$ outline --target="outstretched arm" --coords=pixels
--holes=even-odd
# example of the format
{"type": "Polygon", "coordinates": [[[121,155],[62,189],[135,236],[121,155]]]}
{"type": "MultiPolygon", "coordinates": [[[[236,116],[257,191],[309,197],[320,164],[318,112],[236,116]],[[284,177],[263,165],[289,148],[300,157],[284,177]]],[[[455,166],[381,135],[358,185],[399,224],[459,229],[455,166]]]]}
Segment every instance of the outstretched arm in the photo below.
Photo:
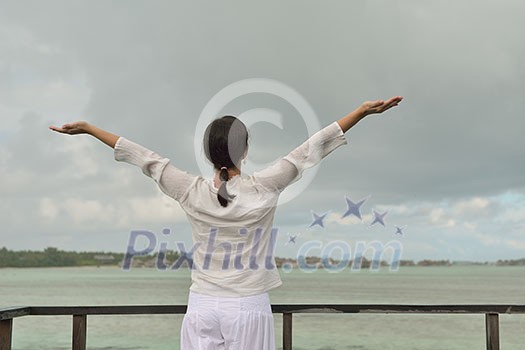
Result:
{"type": "Polygon", "coordinates": [[[127,162],[140,168],[145,175],[154,179],[164,193],[176,200],[181,200],[186,194],[188,189],[196,177],[187,172],[181,170],[171,164],[169,159],[165,158],[150,150],[125,138],[114,134],[99,128],[84,121],[78,121],[71,123],[65,124],[60,127],[54,126],[48,128],[56,132],[70,135],[85,134],[91,135],[114,149],[115,160],[127,162]]]}
{"type": "Polygon", "coordinates": [[[386,101],[378,100],[365,102],[358,108],[344,117],[322,129],[313,135],[301,145],[273,165],[253,174],[260,182],[268,188],[274,189],[280,192],[286,187],[300,178],[304,170],[314,166],[335,149],[342,145],[346,144],[344,133],[366,116],[372,114],[381,113],[397,105],[404,98],[397,96],[386,101]]]}
{"type": "Polygon", "coordinates": [[[71,135],[84,134],[89,134],[91,135],[112,148],[114,148],[119,136],[99,128],[84,121],[76,122],[65,124],[61,127],[54,126],[50,126],[49,129],[57,132],[71,135]]]}
{"type": "Polygon", "coordinates": [[[344,133],[351,128],[367,115],[374,114],[382,113],[387,110],[398,105],[404,97],[399,96],[395,96],[386,101],[380,100],[372,101],[368,101],[364,102],[361,106],[344,117],[338,120],[338,123],[344,133]]]}

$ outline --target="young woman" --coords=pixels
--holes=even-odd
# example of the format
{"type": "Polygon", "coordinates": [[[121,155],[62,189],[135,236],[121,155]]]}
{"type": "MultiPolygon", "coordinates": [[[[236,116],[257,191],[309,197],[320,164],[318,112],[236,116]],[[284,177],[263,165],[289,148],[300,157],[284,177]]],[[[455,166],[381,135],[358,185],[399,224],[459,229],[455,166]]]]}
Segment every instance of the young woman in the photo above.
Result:
{"type": "Polygon", "coordinates": [[[210,123],[205,132],[203,143],[205,154],[216,170],[213,180],[190,174],[177,168],[167,159],[133,142],[83,121],[66,124],[61,127],[51,126],[51,130],[69,135],[90,134],[114,149],[115,159],[139,166],[144,174],[154,179],[164,193],[179,202],[192,226],[193,249],[191,253],[192,265],[191,283],[187,312],[184,317],[181,332],[181,350],[209,349],[270,350],[275,349],[273,317],[267,292],[282,283],[274,262],[272,242],[275,238],[272,229],[273,219],[279,195],[286,187],[300,178],[304,170],[313,166],[338,147],[347,143],[343,134],[367,115],[381,113],[399,104],[403,97],[397,96],[386,101],[380,100],[364,102],[359,108],[319,131],[290,153],[272,165],[250,176],[241,175],[242,160],[246,157],[248,148],[248,133],[243,123],[233,116],[225,116],[210,123]]]}

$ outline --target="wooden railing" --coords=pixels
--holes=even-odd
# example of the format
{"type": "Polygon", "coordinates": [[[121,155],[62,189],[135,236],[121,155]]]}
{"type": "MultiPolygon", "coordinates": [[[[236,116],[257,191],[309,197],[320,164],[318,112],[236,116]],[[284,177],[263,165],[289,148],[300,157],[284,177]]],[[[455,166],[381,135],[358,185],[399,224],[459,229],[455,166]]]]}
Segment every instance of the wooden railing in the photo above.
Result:
{"type": "MultiPolygon", "coordinates": [[[[388,314],[392,313],[413,314],[484,314],[486,327],[486,350],[499,350],[499,314],[525,314],[525,305],[402,305],[380,304],[293,304],[283,305],[272,305],[272,312],[283,315],[283,350],[292,350],[292,322],[294,313],[381,313],[388,314]]],[[[187,305],[137,305],[135,306],[83,306],[63,307],[55,306],[33,307],[16,307],[0,309],[0,350],[11,350],[14,319],[23,316],[72,316],[73,327],[72,334],[72,350],[86,350],[87,315],[134,315],[185,314],[187,305]]]]}

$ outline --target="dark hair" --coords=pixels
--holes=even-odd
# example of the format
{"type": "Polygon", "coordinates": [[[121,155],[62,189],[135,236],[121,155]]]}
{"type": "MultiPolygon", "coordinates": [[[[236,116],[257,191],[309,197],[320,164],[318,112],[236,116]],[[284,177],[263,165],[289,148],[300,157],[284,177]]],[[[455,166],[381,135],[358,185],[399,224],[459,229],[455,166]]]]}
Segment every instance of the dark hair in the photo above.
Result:
{"type": "Polygon", "coordinates": [[[226,115],[211,122],[206,129],[203,142],[204,150],[206,156],[213,165],[216,170],[220,170],[221,185],[218,191],[218,201],[224,208],[234,197],[227,192],[226,187],[226,182],[230,179],[227,170],[233,168],[238,169],[241,161],[247,149],[248,143],[248,133],[244,124],[234,116],[226,115]]]}

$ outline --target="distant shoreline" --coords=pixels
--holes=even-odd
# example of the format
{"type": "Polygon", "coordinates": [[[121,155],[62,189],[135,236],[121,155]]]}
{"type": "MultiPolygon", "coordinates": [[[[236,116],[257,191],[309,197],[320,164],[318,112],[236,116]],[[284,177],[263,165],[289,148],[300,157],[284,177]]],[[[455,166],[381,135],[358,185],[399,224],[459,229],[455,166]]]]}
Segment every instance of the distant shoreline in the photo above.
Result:
{"type": "MultiPolygon", "coordinates": [[[[123,253],[101,252],[86,252],[66,251],[51,247],[38,251],[27,250],[15,251],[2,247],[0,251],[0,268],[23,268],[56,267],[112,266],[119,267],[127,256],[123,253]]],[[[481,266],[525,266],[525,258],[519,259],[498,260],[493,262],[485,261],[486,262],[451,260],[436,260],[426,259],[418,261],[410,260],[400,260],[395,262],[399,267],[414,266],[470,266],[474,265],[481,266]]],[[[131,256],[132,262],[131,268],[155,268],[160,262],[165,266],[171,266],[181,257],[178,251],[166,251],[160,257],[158,254],[142,255],[131,256]]],[[[322,267],[322,264],[337,265],[340,261],[332,259],[323,262],[319,256],[309,256],[300,258],[310,266],[322,267]]],[[[382,260],[369,260],[365,257],[355,258],[355,263],[359,264],[360,268],[367,269],[372,265],[384,267],[389,267],[388,263],[382,260]]],[[[293,268],[298,268],[297,259],[276,257],[275,261],[278,269],[285,264],[293,268]]]]}
{"type": "MultiPolygon", "coordinates": [[[[12,251],[3,246],[0,250],[0,269],[9,268],[89,267],[120,267],[126,256],[124,253],[102,252],[87,252],[65,251],[50,247],[42,251],[12,251]]],[[[450,267],[455,266],[525,266],[525,258],[481,262],[473,261],[436,260],[426,259],[418,261],[410,260],[400,260],[395,262],[400,267],[408,267],[415,266],[419,267],[436,266],[450,267]]],[[[132,268],[154,268],[158,265],[159,261],[169,268],[181,256],[175,251],[167,251],[159,258],[158,254],[146,255],[136,255],[132,257],[132,268]]],[[[310,266],[322,267],[323,264],[337,265],[339,261],[332,259],[323,262],[319,256],[309,256],[300,258],[310,266]]],[[[388,267],[388,263],[382,260],[373,261],[364,257],[355,260],[361,268],[368,268],[372,265],[388,267]]],[[[275,260],[277,268],[281,268],[285,264],[289,267],[298,268],[297,259],[276,257],[275,260]]]]}
{"type": "MultiPolygon", "coordinates": [[[[11,270],[38,269],[117,269],[125,271],[120,264],[115,264],[113,265],[107,264],[105,265],[87,265],[77,266],[73,265],[69,266],[25,266],[21,267],[11,266],[0,266],[0,271],[11,270]]],[[[462,264],[438,265],[401,265],[402,268],[426,268],[430,267],[449,268],[474,267],[486,268],[487,267],[502,267],[506,266],[513,267],[525,267],[525,264],[504,264],[490,263],[486,264],[482,263],[476,263],[468,264],[460,263],[462,264]]],[[[155,266],[142,266],[129,269],[131,270],[156,270],[155,266]]],[[[368,270],[368,266],[367,268],[363,268],[363,270],[368,270]]],[[[276,268],[281,269],[281,265],[276,268]]],[[[348,267],[346,269],[350,270],[352,268],[348,267]]],[[[181,269],[183,270],[187,269],[187,267],[181,269]]],[[[169,267],[166,271],[170,271],[169,267]]],[[[300,270],[298,267],[294,269],[300,270]]],[[[323,270],[321,267],[319,270],[323,270]]]]}

